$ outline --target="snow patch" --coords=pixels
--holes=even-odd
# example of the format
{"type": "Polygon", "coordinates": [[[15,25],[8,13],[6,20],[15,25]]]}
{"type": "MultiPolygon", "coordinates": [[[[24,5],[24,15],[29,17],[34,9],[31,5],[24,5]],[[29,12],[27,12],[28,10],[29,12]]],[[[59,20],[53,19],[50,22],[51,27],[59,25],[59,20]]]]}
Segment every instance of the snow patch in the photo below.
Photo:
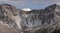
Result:
{"type": "Polygon", "coordinates": [[[21,10],[26,11],[31,11],[31,9],[29,8],[24,8],[21,10]]]}

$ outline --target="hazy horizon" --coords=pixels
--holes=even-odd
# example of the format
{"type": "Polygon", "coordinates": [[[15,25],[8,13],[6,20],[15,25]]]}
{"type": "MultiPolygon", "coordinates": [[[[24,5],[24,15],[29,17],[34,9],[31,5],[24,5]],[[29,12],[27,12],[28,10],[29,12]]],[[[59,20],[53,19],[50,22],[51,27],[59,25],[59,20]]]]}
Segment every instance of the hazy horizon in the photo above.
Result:
{"type": "Polygon", "coordinates": [[[25,8],[36,9],[42,9],[46,7],[55,3],[55,1],[53,2],[48,0],[44,1],[46,0],[0,0],[0,3],[3,3],[10,4],[17,7],[17,8],[21,9],[25,8]]]}

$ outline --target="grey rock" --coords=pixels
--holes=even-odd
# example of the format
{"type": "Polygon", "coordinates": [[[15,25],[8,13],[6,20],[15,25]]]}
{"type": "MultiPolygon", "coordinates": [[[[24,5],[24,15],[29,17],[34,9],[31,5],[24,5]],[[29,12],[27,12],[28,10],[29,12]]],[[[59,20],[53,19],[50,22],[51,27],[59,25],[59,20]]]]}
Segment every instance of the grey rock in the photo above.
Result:
{"type": "Polygon", "coordinates": [[[60,25],[59,27],[60,23],[60,5],[54,4],[49,6],[44,9],[40,9],[36,10],[34,9],[30,11],[26,11],[20,10],[11,5],[7,4],[0,4],[0,33],[58,33],[56,32],[60,33],[60,25]],[[5,32],[5,30],[6,30],[6,31],[5,32]]]}

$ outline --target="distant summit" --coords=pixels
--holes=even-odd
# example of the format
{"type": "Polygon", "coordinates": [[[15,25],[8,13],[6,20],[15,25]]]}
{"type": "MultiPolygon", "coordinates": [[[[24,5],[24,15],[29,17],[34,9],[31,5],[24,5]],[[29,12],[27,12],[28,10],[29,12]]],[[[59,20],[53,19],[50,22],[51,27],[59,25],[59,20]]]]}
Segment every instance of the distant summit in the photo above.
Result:
{"type": "Polygon", "coordinates": [[[26,11],[31,11],[31,9],[29,8],[24,8],[21,10],[26,11]]]}

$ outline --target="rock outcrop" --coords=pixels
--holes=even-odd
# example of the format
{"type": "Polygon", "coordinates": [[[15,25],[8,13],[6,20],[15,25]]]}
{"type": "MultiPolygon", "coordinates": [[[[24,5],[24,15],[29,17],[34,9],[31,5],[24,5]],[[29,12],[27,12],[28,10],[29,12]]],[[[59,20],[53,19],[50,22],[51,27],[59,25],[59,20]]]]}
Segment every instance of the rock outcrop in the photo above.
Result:
{"type": "Polygon", "coordinates": [[[60,32],[60,25],[59,27],[60,23],[60,6],[56,4],[51,5],[49,6],[44,9],[40,9],[36,10],[35,9],[30,11],[26,11],[20,10],[11,5],[7,4],[0,4],[0,25],[1,29],[0,27],[0,32],[5,33],[53,33],[60,32]],[[5,32],[5,30],[6,30],[6,31],[5,32]]]}

